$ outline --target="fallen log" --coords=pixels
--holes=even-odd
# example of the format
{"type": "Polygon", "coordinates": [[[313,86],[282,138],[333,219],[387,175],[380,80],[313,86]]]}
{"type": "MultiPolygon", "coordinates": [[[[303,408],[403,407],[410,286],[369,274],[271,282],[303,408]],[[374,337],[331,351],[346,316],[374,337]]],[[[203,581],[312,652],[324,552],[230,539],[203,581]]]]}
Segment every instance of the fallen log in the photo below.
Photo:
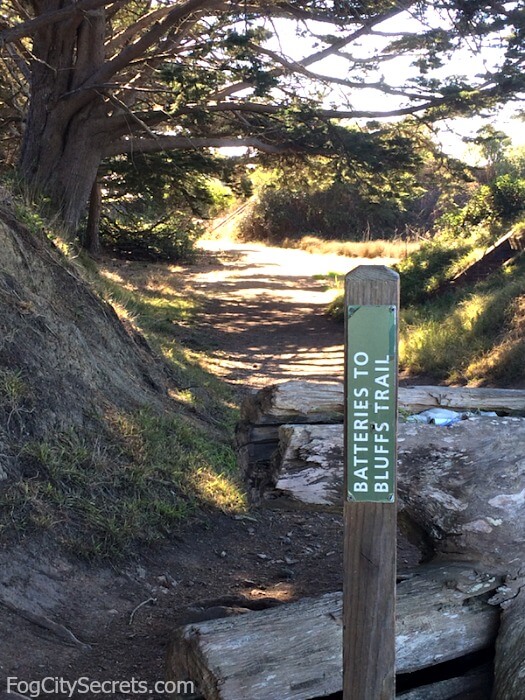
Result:
{"type": "Polygon", "coordinates": [[[495,661],[495,688],[493,700],[522,700],[525,696],[525,578],[514,580],[513,585],[515,597],[504,605],[505,609],[502,616],[501,626],[497,639],[495,661]]]}
{"type": "MultiPolygon", "coordinates": [[[[188,625],[177,630],[168,654],[167,675],[170,680],[192,680],[206,700],[297,700],[326,696],[342,689],[342,593],[330,593],[316,598],[303,600],[264,611],[188,625]]],[[[486,602],[487,593],[499,586],[499,579],[466,566],[448,565],[420,567],[412,574],[398,584],[396,623],[396,665],[398,673],[409,673],[489,647],[494,643],[499,621],[499,610],[486,602]]]]}
{"type": "MultiPolygon", "coordinates": [[[[254,501],[260,497],[261,484],[265,489],[276,475],[270,471],[272,456],[279,444],[279,427],[284,424],[312,424],[343,423],[343,384],[321,384],[303,381],[291,381],[270,386],[247,396],[241,409],[241,420],[236,427],[236,441],[239,466],[245,478],[245,482],[254,501]]],[[[399,387],[399,406],[401,410],[412,413],[438,406],[459,410],[494,410],[503,413],[525,413],[525,391],[494,389],[482,389],[421,386],[423,387],[399,387]]]]}
{"type": "MultiPolygon", "coordinates": [[[[279,446],[269,466],[271,475],[266,483],[271,479],[276,491],[308,504],[342,506],[343,472],[343,428],[341,424],[321,425],[307,425],[283,425],[279,430],[279,446]]],[[[249,475],[253,479],[254,475],[249,475]]]]}
{"type": "MultiPolygon", "coordinates": [[[[411,423],[400,423],[398,441],[398,493],[402,510],[427,533],[436,551],[481,561],[510,573],[518,568],[525,558],[523,547],[525,540],[525,419],[513,417],[500,418],[481,418],[459,422],[448,427],[411,423]]],[[[270,470],[273,475],[272,494],[281,494],[299,502],[328,506],[340,506],[342,502],[343,468],[343,438],[341,425],[295,425],[281,427],[281,444],[270,470]]]]}
{"type": "Polygon", "coordinates": [[[425,685],[396,695],[399,700],[490,700],[492,690],[493,676],[490,667],[484,666],[473,671],[460,676],[425,685]]]}
{"type": "MultiPolygon", "coordinates": [[[[281,384],[272,385],[247,396],[244,400],[241,409],[241,421],[255,425],[272,425],[288,423],[320,423],[343,422],[344,391],[342,383],[323,384],[305,381],[289,381],[281,384]]],[[[400,409],[415,413],[430,408],[441,407],[456,410],[481,410],[525,414],[525,391],[521,390],[482,388],[433,386],[399,387],[398,404],[400,409]]]]}

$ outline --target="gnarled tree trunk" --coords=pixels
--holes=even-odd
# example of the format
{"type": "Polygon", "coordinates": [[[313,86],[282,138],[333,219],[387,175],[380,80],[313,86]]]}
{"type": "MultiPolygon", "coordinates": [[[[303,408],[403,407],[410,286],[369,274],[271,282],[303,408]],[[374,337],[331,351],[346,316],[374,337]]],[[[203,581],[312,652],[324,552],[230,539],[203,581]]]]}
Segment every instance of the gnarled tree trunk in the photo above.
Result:
{"type": "MultiPolygon", "coordinates": [[[[36,31],[34,38],[29,107],[20,160],[20,171],[29,186],[49,197],[62,216],[68,230],[75,230],[86,206],[101,159],[106,137],[99,123],[107,114],[103,95],[95,89],[84,90],[85,81],[104,63],[105,9],[101,8],[93,11],[75,14],[66,20],[50,24],[36,31]]],[[[43,0],[38,10],[51,12],[67,5],[72,0],[43,0]]]]}

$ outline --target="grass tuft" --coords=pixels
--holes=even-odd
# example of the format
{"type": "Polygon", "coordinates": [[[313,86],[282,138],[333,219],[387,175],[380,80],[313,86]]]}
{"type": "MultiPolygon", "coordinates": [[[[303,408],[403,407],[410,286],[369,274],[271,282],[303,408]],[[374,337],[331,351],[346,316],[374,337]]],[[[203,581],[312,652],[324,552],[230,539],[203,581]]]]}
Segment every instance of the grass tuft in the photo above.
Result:
{"type": "MultiPolygon", "coordinates": [[[[239,481],[233,444],[233,428],[238,416],[236,401],[230,388],[206,371],[206,338],[200,339],[198,350],[185,346],[185,339],[201,338],[194,327],[199,308],[197,300],[180,288],[180,268],[142,263],[110,263],[99,272],[91,264],[85,273],[103,297],[112,302],[123,322],[137,328],[171,367],[174,382],[170,391],[171,409],[162,413],[147,409],[132,411],[100,407],[102,415],[97,435],[82,428],[63,429],[61,433],[30,439],[25,435],[18,462],[19,478],[13,477],[0,483],[0,533],[5,538],[14,531],[22,535],[37,530],[46,530],[69,550],[84,558],[116,562],[130,556],[138,547],[167,539],[187,520],[204,507],[237,512],[246,508],[246,500],[239,481]]],[[[14,426],[14,416],[31,408],[31,388],[21,372],[4,369],[0,371],[0,408],[14,426]]],[[[82,264],[82,257],[78,256],[75,263],[82,264]]]]}
{"type": "Polygon", "coordinates": [[[416,241],[411,241],[398,239],[392,240],[348,241],[329,240],[310,235],[299,239],[287,238],[279,244],[283,247],[300,249],[308,252],[329,255],[339,255],[354,258],[385,258],[398,260],[403,259],[419,249],[420,243],[416,241]]]}
{"type": "Polygon", "coordinates": [[[525,260],[523,259],[470,288],[429,302],[422,306],[410,307],[403,311],[400,332],[400,361],[403,368],[412,374],[428,374],[443,380],[480,383],[514,384],[525,380],[525,260]]]}
{"type": "Polygon", "coordinates": [[[18,523],[18,529],[42,528],[55,531],[66,548],[83,557],[117,561],[128,555],[137,544],[150,544],[170,536],[199,506],[210,505],[226,511],[239,511],[246,507],[245,499],[236,477],[234,451],[229,445],[219,443],[206,430],[181,415],[160,415],[144,410],[133,414],[113,413],[108,416],[108,425],[112,433],[112,441],[90,441],[72,431],[26,445],[22,457],[24,478],[8,487],[1,496],[0,503],[18,523]]]}

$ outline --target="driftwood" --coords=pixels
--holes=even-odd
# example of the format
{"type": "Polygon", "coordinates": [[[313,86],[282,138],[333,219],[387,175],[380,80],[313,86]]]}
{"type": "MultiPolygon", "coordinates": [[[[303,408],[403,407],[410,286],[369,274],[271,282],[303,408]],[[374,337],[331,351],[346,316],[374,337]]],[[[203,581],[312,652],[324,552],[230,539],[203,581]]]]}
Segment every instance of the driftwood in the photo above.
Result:
{"type": "MultiPolygon", "coordinates": [[[[168,678],[193,680],[206,700],[297,700],[324,696],[342,690],[342,593],[330,593],[314,599],[306,599],[264,611],[188,625],[178,629],[168,655],[168,678]]],[[[488,592],[497,588],[500,582],[496,576],[482,573],[465,565],[419,567],[416,571],[398,584],[396,623],[396,673],[408,673],[490,647],[495,639],[499,622],[499,610],[486,602],[488,592]]]]}
{"type": "MultiPolygon", "coordinates": [[[[321,423],[342,422],[344,397],[343,385],[339,383],[325,384],[302,381],[290,381],[280,384],[272,385],[246,397],[241,408],[241,421],[255,425],[271,425],[287,423],[321,423]]],[[[400,409],[416,413],[429,408],[442,407],[457,410],[487,410],[505,413],[525,413],[525,391],[503,389],[433,386],[399,387],[398,404],[400,409]]]]}
{"type": "MultiPolygon", "coordinates": [[[[343,423],[343,384],[321,384],[303,381],[291,381],[261,389],[245,398],[241,410],[241,420],[237,426],[236,437],[238,461],[253,500],[258,500],[261,491],[273,483],[277,474],[269,468],[272,457],[279,444],[279,430],[283,424],[306,425],[343,423]]],[[[525,414],[525,391],[493,389],[422,387],[399,387],[399,407],[404,411],[414,413],[433,407],[445,407],[457,410],[491,410],[503,413],[525,414]]]]}
{"type": "Polygon", "coordinates": [[[279,430],[279,448],[274,453],[269,468],[272,476],[266,480],[267,485],[272,481],[272,486],[277,492],[308,504],[342,506],[343,470],[343,428],[341,424],[303,424],[301,425],[282,425],[279,430]]]}
{"type": "MultiPolygon", "coordinates": [[[[436,551],[481,561],[489,557],[488,565],[510,571],[519,568],[525,557],[525,418],[506,417],[502,418],[479,418],[460,422],[448,427],[410,423],[399,424],[398,471],[398,491],[403,511],[427,533],[436,551]]],[[[272,466],[274,492],[308,504],[338,505],[342,504],[343,460],[343,438],[341,425],[298,425],[281,427],[281,444],[272,466]]]]}
{"type": "Polygon", "coordinates": [[[522,700],[525,696],[525,577],[512,581],[516,597],[505,604],[501,625],[497,640],[495,662],[495,689],[493,700],[522,700]]]}
{"type": "Polygon", "coordinates": [[[452,678],[422,686],[406,692],[401,693],[396,696],[400,700],[490,700],[491,694],[493,676],[491,668],[483,665],[482,667],[459,677],[452,678]]]}

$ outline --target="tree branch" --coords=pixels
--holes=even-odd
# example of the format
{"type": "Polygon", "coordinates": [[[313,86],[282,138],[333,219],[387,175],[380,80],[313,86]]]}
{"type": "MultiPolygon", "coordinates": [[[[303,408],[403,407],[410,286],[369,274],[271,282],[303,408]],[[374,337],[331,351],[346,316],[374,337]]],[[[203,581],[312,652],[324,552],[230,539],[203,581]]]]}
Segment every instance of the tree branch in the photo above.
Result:
{"type": "Polygon", "coordinates": [[[355,81],[328,75],[320,74],[310,70],[300,63],[292,60],[287,60],[282,56],[275,52],[260,46],[252,42],[248,42],[247,46],[256,52],[266,56],[279,63],[288,71],[295,74],[299,73],[313,80],[320,81],[326,83],[340,85],[354,89],[376,89],[389,94],[406,97],[412,99],[424,99],[423,95],[392,87],[383,82],[379,82],[370,83],[355,81]]]}
{"type": "MultiPolygon", "coordinates": [[[[231,148],[235,147],[254,148],[263,152],[272,154],[313,152],[313,150],[305,148],[293,143],[271,144],[253,136],[239,137],[213,136],[203,137],[171,136],[159,136],[158,138],[152,139],[141,138],[124,140],[118,143],[109,145],[105,150],[103,156],[107,157],[124,154],[159,152],[173,150],[198,150],[204,148],[231,148]]],[[[326,153],[326,148],[321,152],[326,153]]]]}
{"type": "MultiPolygon", "coordinates": [[[[188,23],[193,24],[197,21],[196,15],[207,9],[212,10],[217,0],[188,0],[183,4],[171,9],[168,15],[161,22],[155,22],[147,32],[139,39],[125,48],[116,56],[107,62],[102,69],[93,75],[90,83],[105,82],[135,59],[143,55],[151,46],[155,44],[176,24],[180,23],[178,34],[182,34],[188,23]]],[[[90,84],[84,86],[89,88],[90,84]]]]}
{"type": "Polygon", "coordinates": [[[110,40],[106,44],[106,51],[109,56],[115,49],[120,48],[128,42],[141,31],[147,27],[152,23],[160,20],[166,16],[173,9],[169,6],[163,6],[152,11],[142,17],[134,23],[124,29],[110,40]]]}
{"type": "MultiPolygon", "coordinates": [[[[327,47],[302,58],[298,63],[304,67],[314,64],[332,55],[342,48],[365,35],[376,25],[394,17],[405,11],[417,1],[415,0],[409,0],[400,4],[395,8],[363,23],[360,27],[350,34],[335,40],[327,47]]],[[[218,101],[253,86],[250,82],[244,81],[227,87],[215,93],[211,98],[218,101]]],[[[285,73],[285,69],[280,69],[276,68],[268,73],[271,77],[277,77],[285,73]]]]}

